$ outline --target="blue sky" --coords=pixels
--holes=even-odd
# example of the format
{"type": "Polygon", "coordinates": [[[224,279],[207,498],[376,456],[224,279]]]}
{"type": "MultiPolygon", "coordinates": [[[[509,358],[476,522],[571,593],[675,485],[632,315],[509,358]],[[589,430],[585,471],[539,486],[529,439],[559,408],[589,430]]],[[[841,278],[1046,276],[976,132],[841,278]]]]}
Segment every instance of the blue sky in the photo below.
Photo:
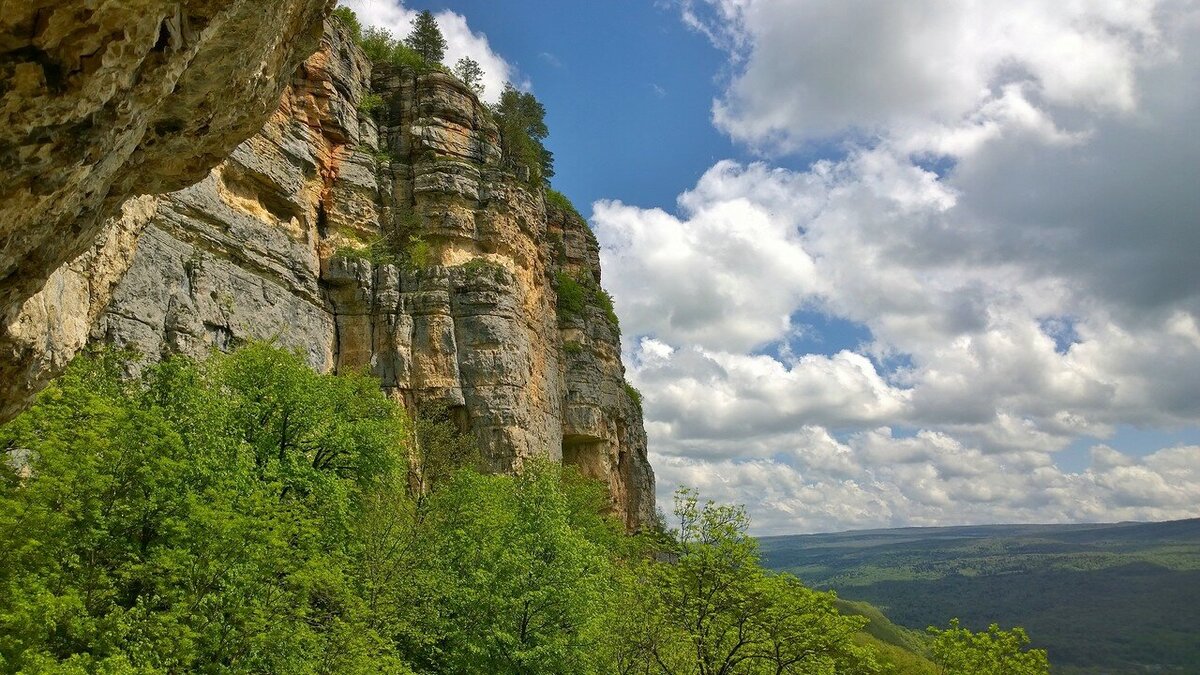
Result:
{"type": "Polygon", "coordinates": [[[530,80],[533,92],[545,106],[551,135],[547,144],[556,157],[555,186],[583,207],[598,199],[616,197],[639,205],[673,208],[676,195],[691,186],[715,160],[742,154],[710,121],[709,106],[717,92],[716,79],[726,60],[705,38],[682,25],[674,8],[649,2],[539,2],[531,0],[496,2],[486,1],[434,3],[420,6],[435,11],[448,9],[465,15],[473,28],[486,34],[493,48],[530,80]]]}
{"type": "Polygon", "coordinates": [[[1170,519],[1200,516],[1200,239],[1200,191],[1195,190],[1200,140],[1193,127],[1200,106],[1200,7],[1185,0],[1149,0],[1137,3],[943,3],[938,0],[663,0],[640,2],[456,2],[398,5],[389,0],[346,0],[363,16],[402,32],[414,9],[432,9],[447,32],[451,53],[469,53],[491,70],[529,87],[545,105],[558,176],[553,181],[589,218],[601,244],[605,283],[616,299],[628,378],[643,391],[660,502],[680,483],[749,507],[759,533],[778,533],[905,525],[1170,519]]]}

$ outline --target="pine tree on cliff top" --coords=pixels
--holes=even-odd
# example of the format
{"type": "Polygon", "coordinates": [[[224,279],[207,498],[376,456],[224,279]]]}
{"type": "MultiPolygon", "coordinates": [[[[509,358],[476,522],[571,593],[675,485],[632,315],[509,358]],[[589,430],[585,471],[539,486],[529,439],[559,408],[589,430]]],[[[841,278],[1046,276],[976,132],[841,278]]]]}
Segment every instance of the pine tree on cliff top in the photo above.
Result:
{"type": "Polygon", "coordinates": [[[430,11],[424,9],[412,22],[412,31],[404,40],[405,44],[420,55],[428,64],[438,64],[442,62],[447,44],[445,39],[441,32],[435,19],[430,11]]]}

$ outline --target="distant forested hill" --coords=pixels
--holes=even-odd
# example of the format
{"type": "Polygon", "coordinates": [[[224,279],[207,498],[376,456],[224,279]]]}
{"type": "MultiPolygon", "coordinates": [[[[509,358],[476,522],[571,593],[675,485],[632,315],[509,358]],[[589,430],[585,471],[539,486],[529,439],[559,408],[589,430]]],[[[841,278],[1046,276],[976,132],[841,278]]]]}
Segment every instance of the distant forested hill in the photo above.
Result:
{"type": "Polygon", "coordinates": [[[978,631],[992,622],[1026,627],[1036,646],[1047,648],[1059,673],[1200,673],[1200,519],[1159,523],[911,528],[762,538],[765,565],[792,572],[814,587],[836,589],[842,598],[870,602],[899,625],[919,629],[959,617],[965,626],[978,631]]]}

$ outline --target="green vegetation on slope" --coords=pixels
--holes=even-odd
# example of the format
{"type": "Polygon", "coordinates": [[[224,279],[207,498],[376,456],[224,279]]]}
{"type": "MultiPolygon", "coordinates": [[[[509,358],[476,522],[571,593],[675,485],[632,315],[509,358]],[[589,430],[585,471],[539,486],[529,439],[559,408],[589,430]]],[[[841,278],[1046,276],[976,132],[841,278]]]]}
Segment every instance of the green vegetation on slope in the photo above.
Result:
{"type": "MultiPolygon", "coordinates": [[[[626,537],[608,511],[605,487],[548,461],[528,461],[521,476],[484,475],[473,468],[479,453],[447,407],[425,407],[414,426],[369,376],[318,376],[296,355],[258,344],[200,363],[176,357],[124,380],[128,364],[111,355],[80,359],[21,416],[0,429],[0,672],[9,673],[611,673],[848,674],[907,673],[860,639],[868,619],[838,613],[833,595],[808,589],[792,576],[764,570],[743,508],[701,502],[682,491],[675,502],[679,529],[626,537]],[[414,476],[408,459],[423,469],[414,476]]],[[[994,659],[974,639],[960,639],[946,648],[955,659],[994,659]]],[[[988,665],[961,674],[996,672],[988,665]]],[[[1004,659],[1021,650],[1006,643],[1004,659]]]]}
{"type": "Polygon", "coordinates": [[[789,571],[818,588],[834,588],[844,597],[871,602],[902,626],[919,629],[957,615],[966,626],[981,630],[994,622],[1026,626],[1038,646],[1046,648],[1060,673],[1103,671],[1107,673],[1188,672],[1200,659],[1195,626],[1200,624],[1200,519],[1168,523],[1058,526],[1005,526],[904,529],[762,539],[765,563],[771,568],[789,571]]]}

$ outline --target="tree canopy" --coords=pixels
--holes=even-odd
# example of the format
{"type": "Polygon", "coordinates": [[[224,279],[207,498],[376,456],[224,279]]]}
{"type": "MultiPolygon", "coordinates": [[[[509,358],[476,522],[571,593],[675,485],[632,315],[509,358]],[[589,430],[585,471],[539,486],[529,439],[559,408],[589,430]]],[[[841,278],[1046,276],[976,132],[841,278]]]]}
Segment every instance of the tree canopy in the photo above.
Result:
{"type": "Polygon", "coordinates": [[[479,63],[469,57],[464,56],[457,61],[452,71],[454,75],[464,82],[467,86],[479,96],[483,96],[485,89],[482,80],[484,72],[479,63]]]}
{"type": "Polygon", "coordinates": [[[545,120],[545,108],[532,93],[520,91],[507,82],[499,100],[493,109],[500,127],[502,150],[505,158],[511,165],[522,167],[529,172],[529,182],[539,185],[546,183],[553,175],[553,154],[542,144],[549,132],[545,120]]]}
{"type": "Polygon", "coordinates": [[[404,43],[421,57],[427,64],[440,64],[443,60],[447,43],[432,13],[428,10],[423,10],[412,20],[412,29],[409,35],[405,38],[404,43]]]}

